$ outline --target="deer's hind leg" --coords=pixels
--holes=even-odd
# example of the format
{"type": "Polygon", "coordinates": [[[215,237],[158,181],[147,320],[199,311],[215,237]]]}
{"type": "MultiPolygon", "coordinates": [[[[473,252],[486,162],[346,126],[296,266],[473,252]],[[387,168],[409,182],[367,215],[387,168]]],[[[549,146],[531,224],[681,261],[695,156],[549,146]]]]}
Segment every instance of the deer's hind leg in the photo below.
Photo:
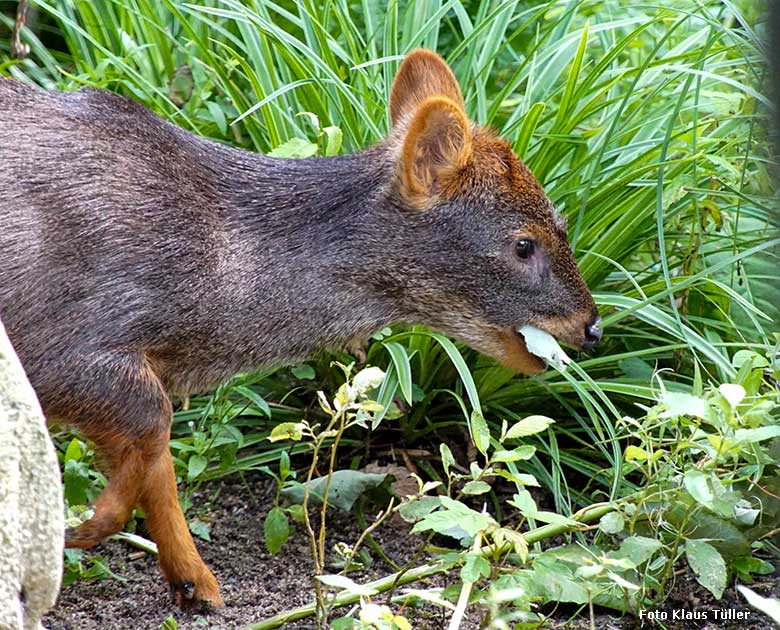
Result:
{"type": "Polygon", "coordinates": [[[144,508],[148,527],[158,547],[160,568],[180,606],[186,608],[203,602],[218,606],[223,603],[216,580],[197,552],[179,503],[173,464],[168,445],[172,416],[172,406],[158,377],[142,355],[114,354],[91,358],[79,357],[77,365],[69,364],[68,375],[57,384],[62,396],[42,395],[45,410],[74,424],[91,440],[108,467],[109,483],[95,502],[93,518],[66,534],[66,546],[86,548],[121,530],[138,504],[144,508]]]}

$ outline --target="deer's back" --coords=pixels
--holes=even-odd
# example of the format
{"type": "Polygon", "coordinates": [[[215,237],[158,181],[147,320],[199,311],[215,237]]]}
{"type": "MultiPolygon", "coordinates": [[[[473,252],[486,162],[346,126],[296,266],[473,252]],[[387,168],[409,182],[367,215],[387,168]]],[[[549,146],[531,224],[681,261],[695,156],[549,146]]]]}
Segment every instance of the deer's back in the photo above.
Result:
{"type": "Polygon", "coordinates": [[[216,175],[200,140],[155,116],[136,103],[99,90],[86,90],[70,94],[52,94],[0,77],[0,277],[0,313],[24,362],[98,343],[105,347],[162,342],[179,327],[209,319],[198,313],[200,297],[217,272],[223,235],[215,185],[216,175]]]}

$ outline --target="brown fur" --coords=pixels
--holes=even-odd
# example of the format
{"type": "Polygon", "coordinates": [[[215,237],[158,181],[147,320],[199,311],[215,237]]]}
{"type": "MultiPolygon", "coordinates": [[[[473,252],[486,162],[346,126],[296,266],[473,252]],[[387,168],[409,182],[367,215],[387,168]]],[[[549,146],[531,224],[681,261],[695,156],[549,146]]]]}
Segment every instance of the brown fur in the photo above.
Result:
{"type": "Polygon", "coordinates": [[[419,48],[407,56],[400,66],[391,89],[390,104],[391,120],[394,126],[401,124],[405,118],[415,113],[426,98],[433,96],[445,97],[463,110],[463,97],[457,80],[449,66],[434,52],[419,48]]]}
{"type": "Polygon", "coordinates": [[[535,324],[578,348],[595,344],[595,306],[569,248],[565,226],[534,177],[505,141],[466,120],[460,88],[447,64],[431,51],[415,51],[402,63],[391,93],[392,130],[387,140],[357,155],[303,160],[274,159],[212,143],[166,123],[136,103],[96,89],[55,95],[0,77],[0,313],[46,415],[80,427],[109,465],[109,484],[96,502],[94,517],[67,536],[70,546],[89,547],[122,528],[136,504],[144,508],[147,524],[158,545],[160,566],[180,605],[222,602],[217,582],[198,555],[179,505],[172,462],[167,446],[172,418],[171,396],[205,390],[244,370],[301,359],[317,348],[348,345],[393,322],[421,323],[444,332],[524,373],[538,372],[544,364],[528,353],[517,327],[535,324]],[[535,254],[522,260],[514,249],[520,237],[536,242],[535,254]]]}
{"type": "Polygon", "coordinates": [[[452,172],[461,169],[470,158],[471,150],[471,137],[470,126],[463,110],[453,101],[447,98],[434,96],[426,99],[418,108],[406,130],[401,158],[403,192],[409,202],[415,205],[423,205],[432,202],[438,194],[439,188],[452,172]]]}

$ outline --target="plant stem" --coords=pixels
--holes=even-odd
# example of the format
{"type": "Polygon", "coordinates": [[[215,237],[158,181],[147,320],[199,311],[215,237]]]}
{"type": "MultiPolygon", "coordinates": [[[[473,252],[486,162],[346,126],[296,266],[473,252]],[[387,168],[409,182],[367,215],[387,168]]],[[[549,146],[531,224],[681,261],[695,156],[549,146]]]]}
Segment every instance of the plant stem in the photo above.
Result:
{"type": "MultiPolygon", "coordinates": [[[[389,566],[396,571],[400,571],[401,567],[390,558],[381,546],[371,534],[371,532],[375,529],[372,525],[370,530],[366,519],[364,510],[361,502],[356,503],[356,514],[358,521],[358,523],[362,530],[367,534],[366,538],[369,544],[376,554],[389,566]]],[[[381,521],[385,520],[383,515],[381,521]]]]}
{"type": "Polygon", "coordinates": [[[326,483],[321,500],[322,504],[320,512],[320,525],[318,541],[319,554],[324,569],[326,526],[326,521],[328,505],[328,499],[336,463],[336,455],[340,440],[345,430],[346,406],[338,412],[333,422],[329,425],[328,430],[338,421],[338,431],[334,441],[331,447],[326,483]]]}
{"type": "MultiPolygon", "coordinates": [[[[365,528],[354,545],[353,545],[350,553],[346,559],[343,572],[348,572],[353,560],[364,540],[367,538],[371,539],[371,533],[382,524],[391,513],[396,499],[392,498],[391,499],[387,507],[381,515],[369,526],[360,525],[365,528]]],[[[363,524],[366,523],[365,518],[362,519],[363,524]]]]}
{"type": "MultiPolygon", "coordinates": [[[[469,599],[474,583],[470,581],[464,581],[462,585],[455,609],[448,625],[448,630],[458,630],[465,614],[469,599]]],[[[475,538],[471,551],[475,554],[481,550],[480,545],[481,536],[479,533],[475,538]]]]}
{"type": "MultiPolygon", "coordinates": [[[[399,586],[422,579],[446,570],[446,565],[437,562],[422,565],[408,571],[399,578],[395,573],[380,579],[366,583],[367,586],[380,592],[384,592],[395,586],[397,577],[399,586]]],[[[308,617],[316,614],[317,607],[316,603],[288,610],[253,625],[246,626],[244,630],[269,630],[290,622],[308,617]]],[[[348,592],[342,592],[333,599],[332,608],[336,608],[358,603],[361,596],[348,592]]]]}
{"type": "MultiPolygon", "coordinates": [[[[320,559],[318,555],[317,537],[312,526],[308,511],[311,483],[314,471],[316,469],[321,442],[318,439],[315,444],[311,463],[307,475],[307,479],[304,490],[303,503],[302,501],[304,521],[309,539],[314,565],[314,576],[322,574],[320,559]]],[[[321,584],[318,580],[314,579],[314,584],[316,604],[315,611],[318,610],[324,611],[325,607],[321,584]]],[[[318,617],[318,627],[321,627],[319,616],[318,617]]]]}
{"type": "MultiPolygon", "coordinates": [[[[383,578],[366,583],[365,586],[380,592],[385,592],[395,587],[417,581],[435,574],[447,571],[450,565],[442,562],[432,562],[405,571],[391,574],[383,578]]],[[[309,617],[317,613],[317,603],[285,611],[252,625],[245,626],[245,630],[270,630],[287,623],[309,617]]],[[[527,532],[524,536],[529,545],[570,531],[573,527],[563,524],[548,524],[527,532]]],[[[573,515],[572,518],[584,524],[600,518],[618,507],[615,503],[598,503],[584,508],[573,515]]],[[[344,591],[334,597],[331,609],[354,604],[360,601],[361,595],[344,591]]],[[[494,545],[488,545],[479,549],[479,553],[484,556],[490,556],[498,551],[501,553],[510,551],[512,546],[508,542],[499,549],[494,545]]]]}
{"type": "MultiPolygon", "coordinates": [[[[331,447],[326,485],[322,497],[322,505],[320,513],[320,525],[318,543],[318,547],[319,565],[316,567],[317,571],[316,575],[324,575],[325,559],[326,523],[328,504],[328,499],[335,467],[337,450],[346,425],[346,413],[348,406],[344,405],[328,426],[328,431],[332,428],[334,424],[338,423],[338,431],[333,444],[331,447]]],[[[326,625],[331,607],[326,605],[325,598],[321,596],[320,600],[322,605],[319,615],[319,622],[326,625]]],[[[322,587],[320,586],[318,591],[322,592],[322,587]]],[[[306,482],[310,483],[311,479],[306,482]]]]}
{"type": "Polygon", "coordinates": [[[120,532],[109,537],[113,540],[119,540],[144,551],[152,555],[157,556],[158,554],[158,549],[156,543],[139,535],[127,532],[120,532]]]}

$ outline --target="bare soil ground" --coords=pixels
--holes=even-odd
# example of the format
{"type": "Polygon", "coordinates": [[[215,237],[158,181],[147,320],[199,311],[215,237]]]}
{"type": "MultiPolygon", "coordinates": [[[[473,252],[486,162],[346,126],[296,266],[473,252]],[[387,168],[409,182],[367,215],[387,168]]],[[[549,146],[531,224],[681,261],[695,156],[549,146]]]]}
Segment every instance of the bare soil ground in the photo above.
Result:
{"type": "MultiPolygon", "coordinates": [[[[314,599],[311,580],[312,564],[307,540],[302,529],[295,531],[279,555],[268,554],[263,543],[262,518],[271,506],[273,491],[265,479],[257,478],[246,483],[230,480],[207,484],[194,495],[194,505],[210,507],[202,517],[211,521],[211,542],[197,540],[201,553],[220,581],[225,608],[207,613],[183,614],[173,605],[154,558],[119,541],[110,541],[89,553],[102,556],[113,571],[126,580],[79,581],[63,588],[57,605],[43,622],[51,630],[129,630],[158,628],[172,614],[182,630],[240,628],[285,610],[310,603],[314,599]]],[[[648,628],[665,628],[669,630],[731,630],[740,629],[771,630],[771,621],[748,608],[734,589],[729,589],[721,602],[717,602],[687,573],[679,576],[663,610],[668,613],[663,625],[596,611],[593,628],[597,630],[636,630],[648,628]],[[749,611],[749,618],[742,620],[715,620],[715,609],[749,611]],[[692,610],[707,613],[705,620],[676,620],[674,610],[692,610]]],[[[375,537],[389,556],[399,565],[408,560],[419,542],[408,534],[408,525],[387,521],[377,532],[375,537]]],[[[329,522],[329,547],[336,542],[354,543],[361,531],[353,515],[333,512],[329,522]]],[[[570,619],[577,610],[569,606],[545,610],[552,618],[548,628],[579,630],[591,628],[587,611],[574,620],[570,619]]],[[[404,611],[416,630],[446,629],[448,618],[439,609],[424,608],[404,611]]],[[[363,574],[350,574],[358,583],[384,576],[393,569],[376,557],[373,566],[363,574]]],[[[775,574],[753,587],[763,595],[780,596],[780,579],[775,574]]],[[[289,630],[301,630],[315,627],[312,619],[285,625],[289,630]]],[[[470,630],[480,627],[476,611],[461,629],[470,630]]],[[[428,584],[445,585],[448,577],[439,575],[428,584]]]]}
{"type": "MultiPolygon", "coordinates": [[[[166,586],[160,575],[155,558],[119,541],[108,541],[88,554],[104,557],[114,573],[125,578],[124,582],[113,579],[94,581],[81,580],[63,588],[56,606],[43,622],[51,630],[133,630],[143,628],[158,628],[169,615],[173,615],[182,630],[209,628],[213,630],[239,628],[291,608],[311,603],[314,599],[311,578],[313,565],[307,538],[299,526],[278,555],[268,553],[263,542],[262,518],[272,506],[274,490],[264,478],[246,484],[232,480],[208,484],[192,498],[195,505],[209,504],[210,510],[201,517],[211,523],[211,542],[195,539],[201,555],[220,581],[225,607],[205,614],[180,612],[172,603],[166,586]]],[[[409,525],[385,523],[375,536],[389,557],[400,564],[408,560],[416,549],[416,541],[408,535],[409,525]]],[[[329,549],[337,542],[354,543],[361,532],[354,515],[329,511],[329,549]]],[[[446,626],[446,618],[434,609],[420,610],[416,628],[440,628],[446,626]]],[[[367,572],[349,574],[358,582],[379,578],[393,572],[392,568],[377,558],[374,564],[367,572]]],[[[284,626],[296,630],[315,627],[313,620],[304,620],[284,626]]],[[[436,576],[431,583],[443,585],[444,576],[436,576]]]]}

